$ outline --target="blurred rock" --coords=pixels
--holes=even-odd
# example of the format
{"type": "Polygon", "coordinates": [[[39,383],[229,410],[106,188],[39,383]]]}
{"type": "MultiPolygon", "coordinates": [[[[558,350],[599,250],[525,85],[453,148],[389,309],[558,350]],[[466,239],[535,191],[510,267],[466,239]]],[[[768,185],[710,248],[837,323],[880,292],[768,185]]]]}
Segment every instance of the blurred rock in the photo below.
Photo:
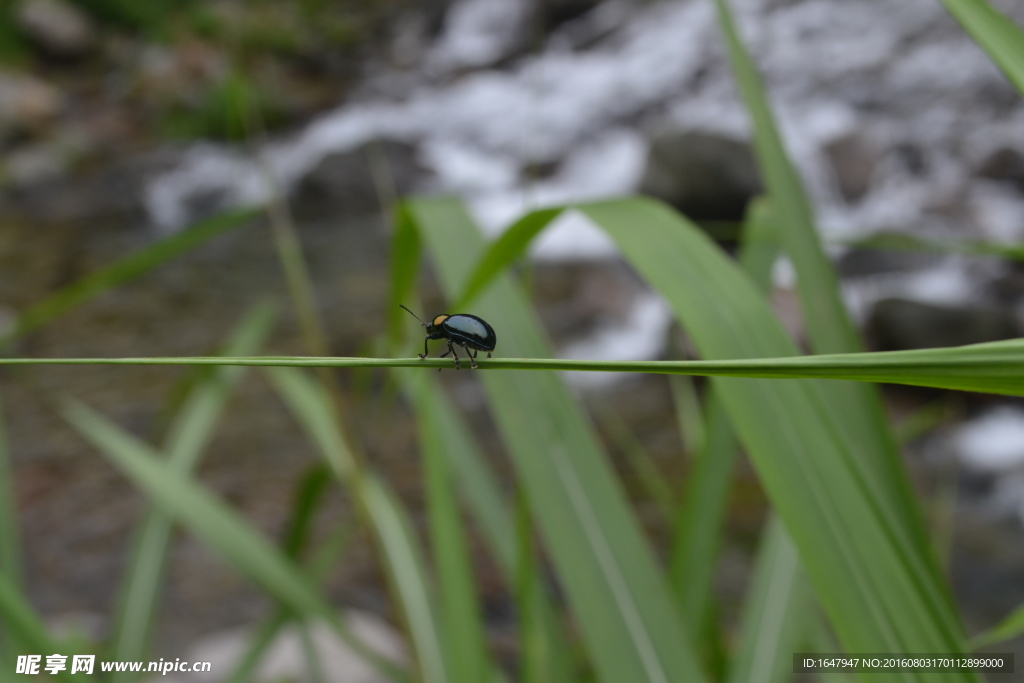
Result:
{"type": "Polygon", "coordinates": [[[836,264],[837,270],[842,278],[860,278],[889,273],[912,271],[933,264],[937,261],[937,256],[928,252],[877,248],[851,247],[840,257],[836,264]]]}
{"type": "Polygon", "coordinates": [[[59,111],[62,103],[61,93],[55,88],[44,81],[30,76],[0,70],[0,138],[13,131],[38,130],[44,128],[59,111]]]}
{"type": "Polygon", "coordinates": [[[357,149],[328,155],[298,182],[291,201],[296,214],[302,216],[320,216],[342,212],[348,215],[378,211],[382,208],[376,182],[380,182],[384,193],[396,192],[398,196],[410,193],[428,173],[417,161],[415,147],[407,143],[390,140],[378,140],[357,149]]]}
{"type": "Polygon", "coordinates": [[[1018,261],[1010,264],[1004,272],[989,283],[987,289],[992,296],[1001,303],[1012,306],[1024,299],[1024,263],[1018,261]]]}
{"type": "MultiPolygon", "coordinates": [[[[310,681],[321,680],[325,683],[383,683],[391,679],[379,672],[336,635],[332,629],[323,623],[316,623],[309,628],[309,636],[318,658],[322,674],[318,677],[308,670],[308,661],[300,634],[294,625],[284,628],[266,650],[251,681],[310,681]]],[[[212,634],[190,649],[185,662],[211,662],[211,671],[203,673],[192,672],[153,677],[149,680],[170,683],[180,681],[220,681],[237,666],[249,646],[251,636],[244,628],[212,634]]],[[[388,660],[399,663],[404,659],[404,650],[400,636],[394,629],[374,615],[349,609],[344,616],[345,622],[355,637],[373,651],[388,660]]]]}
{"type": "Polygon", "coordinates": [[[18,25],[28,38],[41,50],[48,55],[61,58],[69,58],[81,56],[95,46],[97,37],[95,28],[87,16],[75,6],[61,0],[27,0],[18,7],[16,17],[18,25]]]}
{"type": "Polygon", "coordinates": [[[15,156],[13,169],[10,165],[10,159],[5,160],[3,169],[7,174],[8,192],[0,194],[0,212],[18,215],[28,220],[47,223],[117,217],[142,218],[143,184],[148,175],[165,166],[169,155],[155,155],[141,156],[94,169],[87,173],[70,173],[67,168],[75,159],[73,151],[50,144],[26,150],[15,156]]]}
{"type": "Polygon", "coordinates": [[[692,219],[703,220],[738,221],[742,219],[748,201],[763,190],[750,144],[746,142],[707,132],[695,131],[668,131],[652,138],[647,165],[640,187],[640,192],[664,200],[692,219]]]}
{"type": "Polygon", "coordinates": [[[1010,311],[993,307],[942,306],[903,299],[891,298],[878,301],[871,311],[867,325],[867,333],[876,349],[886,351],[956,346],[1014,338],[1019,335],[1018,322],[1010,311]]]}
{"type": "Polygon", "coordinates": [[[1009,182],[1015,186],[1019,191],[1024,192],[1024,155],[1017,149],[1003,147],[992,152],[979,166],[977,170],[977,175],[984,178],[1009,182]]]}
{"type": "Polygon", "coordinates": [[[868,191],[872,176],[878,163],[878,153],[864,136],[855,132],[840,137],[827,144],[823,150],[832,167],[838,187],[845,200],[850,203],[858,202],[868,191]]]}

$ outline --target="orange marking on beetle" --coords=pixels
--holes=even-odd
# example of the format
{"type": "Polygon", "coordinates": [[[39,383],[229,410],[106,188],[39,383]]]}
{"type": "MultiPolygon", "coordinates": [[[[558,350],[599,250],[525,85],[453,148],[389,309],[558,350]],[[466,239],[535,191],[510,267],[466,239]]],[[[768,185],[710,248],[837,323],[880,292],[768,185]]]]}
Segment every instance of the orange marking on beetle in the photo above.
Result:
{"type": "Polygon", "coordinates": [[[450,317],[450,315],[442,314],[435,317],[432,322],[432,325],[436,326],[440,326],[444,321],[450,317]]]}

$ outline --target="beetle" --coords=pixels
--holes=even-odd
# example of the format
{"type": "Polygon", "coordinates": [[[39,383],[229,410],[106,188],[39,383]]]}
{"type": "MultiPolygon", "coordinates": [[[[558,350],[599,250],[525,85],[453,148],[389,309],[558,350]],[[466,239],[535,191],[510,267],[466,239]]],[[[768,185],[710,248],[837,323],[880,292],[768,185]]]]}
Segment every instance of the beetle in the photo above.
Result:
{"type": "Polygon", "coordinates": [[[492,327],[484,320],[476,316],[468,314],[438,314],[429,323],[424,321],[404,305],[398,304],[415,317],[426,329],[427,336],[424,341],[424,353],[417,356],[422,360],[428,356],[428,341],[442,339],[447,340],[448,350],[439,357],[444,358],[450,353],[454,356],[456,370],[460,368],[460,362],[452,343],[464,346],[471,363],[471,368],[477,368],[475,352],[486,351],[489,358],[496,346],[496,335],[492,327]]]}

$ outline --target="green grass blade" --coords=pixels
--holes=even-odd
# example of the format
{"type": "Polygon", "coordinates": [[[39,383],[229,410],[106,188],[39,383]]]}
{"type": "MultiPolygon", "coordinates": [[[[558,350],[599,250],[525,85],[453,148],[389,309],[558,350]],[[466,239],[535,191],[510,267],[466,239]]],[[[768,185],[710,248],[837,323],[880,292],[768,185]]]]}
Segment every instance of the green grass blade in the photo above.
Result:
{"type": "MultiPolygon", "coordinates": [[[[795,541],[816,592],[848,651],[908,652],[959,651],[964,647],[962,630],[944,587],[938,583],[932,561],[908,535],[906,520],[893,520],[892,489],[879,485],[863,472],[863,438],[850,438],[846,426],[839,424],[834,395],[819,382],[763,382],[722,378],[714,383],[775,507],[795,541]]],[[[653,200],[625,200],[584,206],[580,209],[608,232],[641,275],[666,298],[705,358],[725,358],[793,355],[797,351],[753,285],[721,251],[688,222],[653,200]]],[[[943,674],[945,680],[974,680],[969,674],[943,674]]]]}
{"type": "Polygon", "coordinates": [[[517,619],[529,635],[529,661],[538,683],[571,683],[577,679],[568,644],[541,578],[541,573],[531,553],[524,558],[516,542],[516,527],[504,503],[504,496],[494,475],[486,464],[480,448],[448,397],[429,373],[423,373],[429,386],[429,401],[423,400],[424,409],[417,403],[418,417],[430,419],[444,444],[449,467],[457,480],[460,493],[509,583],[517,585],[524,572],[529,572],[532,587],[525,606],[521,604],[517,619]]]}
{"type": "Polygon", "coordinates": [[[636,479],[640,484],[646,496],[657,508],[666,523],[671,523],[675,516],[675,504],[673,492],[663,473],[660,472],[651,455],[623,419],[611,409],[598,411],[597,418],[617,449],[625,458],[636,479]]]}
{"type": "Polygon", "coordinates": [[[358,653],[382,672],[396,680],[405,680],[404,673],[353,637],[330,605],[311,584],[307,577],[238,514],[213,495],[160,460],[154,450],[82,404],[68,399],[63,411],[65,418],[158,506],[164,509],[263,589],[298,615],[323,618],[358,653]]]}
{"type": "Polygon", "coordinates": [[[423,452],[431,546],[440,592],[441,613],[452,683],[476,683],[484,679],[493,666],[489,659],[482,627],[482,615],[460,515],[456,501],[445,433],[438,426],[438,420],[431,414],[436,389],[421,372],[412,382],[411,392],[416,407],[420,446],[423,452]]]}
{"type": "Polygon", "coordinates": [[[127,257],[60,290],[22,312],[17,318],[13,329],[5,335],[0,335],[0,350],[13,339],[33,331],[83,302],[107,290],[136,278],[169,260],[198,246],[218,235],[244,224],[259,214],[256,209],[244,209],[222,213],[164,239],[127,257]]]}
{"type": "MultiPolygon", "coordinates": [[[[0,574],[17,590],[23,590],[16,502],[13,475],[11,470],[2,405],[0,399],[0,574]]],[[[10,629],[4,629],[1,650],[4,655],[13,655],[20,645],[17,632],[10,629]]]]}
{"type": "Polygon", "coordinates": [[[17,520],[12,472],[11,471],[3,412],[0,403],[0,573],[6,576],[13,586],[20,588],[22,584],[22,579],[17,520]]]}
{"type": "Polygon", "coordinates": [[[562,208],[551,208],[532,212],[518,220],[502,233],[500,237],[491,244],[468,276],[461,294],[451,310],[463,310],[489,284],[491,280],[523,255],[530,242],[562,212],[562,208]]]}
{"type": "Polygon", "coordinates": [[[338,478],[349,486],[354,498],[364,511],[382,554],[382,558],[414,649],[424,683],[438,683],[449,680],[442,641],[423,559],[404,510],[384,485],[371,476],[359,474],[352,466],[352,454],[332,415],[329,397],[321,385],[294,369],[276,368],[267,372],[270,379],[295,416],[305,428],[338,478]]]}
{"type": "Polygon", "coordinates": [[[775,225],[783,226],[776,235],[799,273],[798,283],[809,335],[817,353],[841,353],[859,350],[862,346],[856,331],[846,314],[839,296],[838,279],[823,252],[814,227],[810,205],[798,176],[786,154],[755,67],[741,44],[725,0],[714,0],[737,82],[753,124],[755,150],[762,178],[767,189],[775,225]]]}
{"type": "MultiPolygon", "coordinates": [[[[293,614],[284,606],[279,603],[273,613],[255,630],[250,638],[248,647],[236,666],[232,674],[224,679],[225,683],[243,683],[251,679],[267,649],[274,641],[281,628],[291,620],[293,614]]],[[[352,536],[352,531],[345,527],[338,527],[318,551],[310,564],[309,574],[317,585],[324,580],[337,560],[348,546],[352,536]]]]}
{"type": "MultiPolygon", "coordinates": [[[[900,384],[1018,396],[1024,395],[1024,340],[1015,339],[958,347],[909,351],[692,361],[587,361],[541,358],[478,358],[480,370],[531,370],[615,372],[782,379],[837,379],[863,382],[900,384]]],[[[451,359],[314,357],[300,356],[265,356],[257,357],[83,358],[0,358],[0,365],[116,365],[239,366],[310,368],[323,367],[453,369],[451,359]]]]}
{"type": "Polygon", "coordinates": [[[337,424],[332,413],[330,399],[323,387],[294,369],[275,368],[266,372],[281,397],[285,400],[293,414],[317,445],[337,478],[350,484],[355,474],[353,457],[346,440],[338,430],[337,424]]]}
{"type": "Polygon", "coordinates": [[[804,617],[811,603],[796,550],[778,519],[773,516],[766,525],[741,620],[742,627],[737,655],[729,672],[728,683],[783,683],[792,677],[792,653],[797,651],[803,635],[804,617]]]}
{"type": "MultiPolygon", "coordinates": [[[[737,83],[752,120],[756,153],[760,170],[768,190],[769,204],[765,225],[792,260],[796,270],[805,326],[814,351],[819,354],[856,352],[862,350],[862,343],[840,297],[837,273],[824,252],[813,223],[813,213],[798,175],[786,153],[759,75],[740,39],[726,0],[716,0],[718,15],[737,83]]],[[[858,473],[873,488],[883,492],[881,496],[905,540],[914,544],[940,586],[944,587],[943,579],[893,437],[886,423],[880,398],[874,389],[864,386],[831,383],[825,390],[832,395],[827,404],[844,430],[843,438],[855,445],[862,454],[859,460],[858,473]]],[[[953,599],[945,590],[947,603],[953,599]]]]}
{"type": "Polygon", "coordinates": [[[707,438],[704,411],[701,405],[695,384],[691,378],[684,376],[670,376],[669,380],[672,397],[684,452],[688,457],[693,457],[703,449],[705,440],[707,438]]]}
{"type": "MultiPolygon", "coordinates": [[[[702,677],[672,603],[667,583],[661,574],[593,432],[560,378],[552,373],[480,373],[495,418],[530,501],[595,667],[603,681],[699,681],[702,677]]],[[[462,206],[450,200],[422,200],[407,204],[433,259],[444,291],[452,299],[462,291],[474,259],[483,251],[483,240],[462,206]]],[[[499,331],[498,353],[548,357],[550,350],[522,294],[506,274],[480,295],[475,309],[499,331]]]]}
{"type": "Polygon", "coordinates": [[[438,620],[431,602],[430,589],[426,574],[426,565],[413,535],[410,522],[394,495],[377,478],[367,477],[364,482],[362,496],[367,513],[373,521],[378,538],[387,560],[386,565],[391,581],[402,601],[402,606],[412,638],[424,683],[442,683],[449,680],[438,620]]]}
{"type": "Polygon", "coordinates": [[[972,256],[994,256],[1016,261],[1024,261],[1024,247],[977,240],[944,241],[924,238],[904,233],[888,232],[879,232],[866,237],[839,243],[845,246],[884,251],[903,251],[948,254],[960,254],[972,256]]]}
{"type": "Polygon", "coordinates": [[[681,613],[688,624],[703,624],[706,618],[713,581],[721,530],[726,512],[728,488],[739,448],[739,443],[723,406],[712,389],[708,402],[707,415],[707,435],[703,449],[698,455],[682,495],[682,501],[678,511],[670,561],[670,575],[681,613]]]}
{"type": "Polygon", "coordinates": [[[985,0],[942,0],[943,4],[949,12],[961,25],[968,34],[983,48],[1021,94],[1024,95],[1024,32],[1007,17],[1001,13],[985,0]]]}
{"type": "Polygon", "coordinates": [[[992,628],[976,636],[970,640],[970,647],[975,650],[991,644],[1002,642],[1017,637],[1024,632],[1024,605],[1021,605],[1012,612],[998,624],[992,628]]]}
{"type": "Polygon", "coordinates": [[[403,319],[408,314],[400,308],[400,304],[408,304],[408,299],[419,272],[420,246],[419,235],[412,223],[407,211],[403,205],[399,204],[394,208],[395,225],[390,254],[391,261],[389,270],[390,278],[389,297],[387,313],[388,331],[388,339],[391,349],[396,349],[403,338],[404,323],[403,319]]]}
{"type": "MultiPolygon", "coordinates": [[[[147,514],[138,531],[128,572],[120,587],[121,592],[112,649],[114,659],[124,661],[136,661],[144,658],[158,602],[172,527],[172,517],[163,510],[153,508],[147,514]]],[[[164,451],[168,467],[183,476],[188,476],[206,446],[221,415],[231,390],[241,378],[245,369],[238,367],[221,367],[192,392],[170,431],[164,451]]],[[[272,327],[274,315],[273,307],[261,306],[252,311],[242,322],[225,349],[225,354],[242,355],[257,352],[272,327]]],[[[130,680],[138,677],[129,672],[114,675],[114,680],[130,680]]]]}
{"type": "Polygon", "coordinates": [[[534,526],[531,520],[525,494],[519,492],[515,528],[517,562],[513,583],[519,632],[520,657],[519,666],[520,670],[519,683],[568,683],[579,679],[568,646],[563,641],[556,614],[548,601],[534,546],[534,526]]]}
{"type": "MultiPolygon", "coordinates": [[[[47,654],[59,653],[64,649],[51,637],[42,621],[29,603],[24,598],[21,590],[5,574],[0,574],[0,613],[6,629],[15,635],[19,643],[26,648],[28,652],[16,654],[40,654],[44,656],[40,669],[45,665],[45,658],[47,654]]],[[[72,681],[79,677],[71,677],[67,669],[57,675],[63,680],[72,681]]]]}
{"type": "MultiPolygon", "coordinates": [[[[713,387],[708,391],[705,436],[700,443],[700,448],[692,451],[695,458],[693,469],[685,487],[676,520],[675,535],[670,555],[670,576],[682,612],[688,623],[704,624],[709,617],[708,610],[722,524],[725,517],[729,484],[739,447],[739,443],[726,411],[713,387]]],[[[749,208],[742,235],[740,263],[760,291],[766,295],[771,289],[771,270],[778,254],[778,245],[774,238],[768,204],[764,199],[756,199],[749,208]]],[[[677,412],[685,406],[685,400],[677,400],[677,412]]],[[[707,646],[700,651],[712,651],[707,646]]]]}

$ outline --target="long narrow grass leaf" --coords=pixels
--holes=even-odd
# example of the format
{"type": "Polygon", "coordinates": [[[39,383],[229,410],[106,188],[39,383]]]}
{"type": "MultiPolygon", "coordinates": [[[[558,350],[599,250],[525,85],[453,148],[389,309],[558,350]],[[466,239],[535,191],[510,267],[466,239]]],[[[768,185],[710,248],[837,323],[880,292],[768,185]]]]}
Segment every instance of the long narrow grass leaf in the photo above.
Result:
{"type": "MultiPolygon", "coordinates": [[[[560,378],[552,373],[481,373],[481,380],[490,400],[495,418],[525,488],[578,623],[589,653],[602,680],[665,683],[672,681],[699,681],[702,677],[670,598],[670,593],[595,436],[560,378]]],[[[451,200],[422,200],[408,204],[435,264],[444,292],[453,299],[463,290],[473,261],[483,250],[482,238],[463,208],[451,200]]],[[[499,330],[498,352],[544,357],[550,351],[524,298],[508,276],[502,275],[481,294],[474,309],[499,330]]]]}
{"type": "Polygon", "coordinates": [[[452,683],[476,683],[485,679],[492,666],[486,648],[482,624],[482,611],[479,603],[462,521],[456,501],[445,433],[439,427],[438,421],[432,414],[435,388],[423,372],[411,381],[416,410],[420,446],[423,452],[431,547],[439,587],[440,607],[452,683]]]}
{"type": "Polygon", "coordinates": [[[971,639],[970,645],[973,650],[992,644],[1012,639],[1024,633],[1024,605],[1020,605],[997,625],[971,639]]]}
{"type": "Polygon", "coordinates": [[[100,293],[136,278],[169,260],[198,246],[218,235],[244,224],[257,215],[258,211],[252,208],[225,212],[159,241],[129,256],[58,291],[22,312],[17,318],[13,329],[4,335],[0,335],[0,350],[13,339],[33,331],[65,312],[100,293]]]}
{"type": "Polygon", "coordinates": [[[374,522],[377,535],[388,559],[386,566],[393,584],[401,597],[424,683],[442,683],[451,680],[446,669],[443,643],[431,599],[431,592],[426,576],[426,566],[412,533],[410,521],[393,495],[377,478],[367,477],[363,485],[363,500],[369,515],[374,522]]]}
{"type": "MultiPolygon", "coordinates": [[[[61,648],[51,637],[46,627],[32,606],[26,601],[21,590],[6,575],[0,575],[0,615],[6,628],[16,635],[19,641],[27,647],[35,654],[50,654],[59,652],[61,648]]],[[[66,671],[61,674],[66,680],[70,679],[66,671]]]]}
{"type": "Polygon", "coordinates": [[[421,402],[428,407],[418,417],[431,420],[445,446],[445,453],[453,475],[458,481],[458,488],[475,522],[509,583],[517,585],[528,572],[531,589],[528,596],[517,596],[520,606],[517,616],[522,632],[528,633],[529,643],[523,642],[524,657],[529,659],[528,665],[536,683],[571,683],[577,678],[568,643],[542,578],[542,573],[532,553],[525,558],[516,543],[517,533],[515,525],[505,503],[505,498],[494,474],[486,464],[482,451],[449,398],[433,379],[431,373],[424,373],[431,388],[421,402]]]}
{"type": "MultiPolygon", "coordinates": [[[[891,490],[877,484],[863,472],[863,439],[847,438],[847,426],[839,424],[834,395],[818,382],[763,382],[723,377],[714,383],[774,505],[793,537],[817,594],[848,651],[961,651],[964,645],[962,630],[944,587],[939,585],[931,559],[908,534],[905,520],[892,520],[891,490]]],[[[625,200],[582,206],[581,210],[609,233],[635,268],[669,302],[704,358],[723,358],[792,355],[797,350],[748,278],[697,228],[655,201],[625,200]]],[[[945,674],[946,680],[973,680],[968,674],[945,674]]]]}
{"type": "Polygon", "coordinates": [[[792,653],[798,649],[805,625],[801,618],[810,606],[810,599],[796,550],[782,525],[776,517],[771,517],[763,534],[741,621],[742,627],[737,655],[729,672],[728,683],[782,683],[792,676],[792,653]]]}
{"type": "MultiPolygon", "coordinates": [[[[594,361],[536,358],[478,358],[479,370],[533,370],[615,372],[790,379],[817,378],[900,384],[1018,396],[1024,395],[1024,340],[1015,339],[958,347],[909,351],[697,361],[594,361]]],[[[239,358],[219,357],[124,358],[0,358],[0,365],[233,365],[268,367],[336,367],[454,369],[449,359],[264,356],[239,358]]]]}
{"type": "MultiPolygon", "coordinates": [[[[163,510],[154,508],[147,513],[138,531],[132,557],[127,574],[121,585],[121,596],[112,649],[114,658],[125,661],[143,660],[157,605],[172,526],[172,517],[163,510]]],[[[240,379],[244,370],[239,367],[221,367],[193,391],[170,430],[164,451],[167,465],[180,475],[188,476],[210,438],[232,388],[240,379]]],[[[258,351],[271,328],[274,312],[270,306],[260,306],[250,313],[240,325],[225,349],[226,354],[243,355],[258,351]]],[[[129,680],[136,677],[127,672],[115,675],[114,680],[129,680]]]]}
{"type": "MultiPolygon", "coordinates": [[[[715,0],[719,20],[736,80],[753,124],[756,155],[761,173],[768,191],[768,216],[765,223],[793,262],[796,271],[805,327],[815,354],[851,353],[862,350],[862,343],[840,296],[837,273],[824,252],[813,222],[813,212],[799,177],[785,150],[761,79],[738,34],[727,0],[715,0]]],[[[871,387],[838,383],[821,386],[831,397],[824,404],[834,415],[836,424],[843,429],[842,438],[861,453],[854,465],[867,486],[878,492],[876,498],[900,533],[900,543],[913,543],[947,603],[953,604],[926,532],[924,521],[902,464],[895,440],[887,425],[878,393],[871,387]]]]}
{"type": "Polygon", "coordinates": [[[161,461],[154,450],[82,404],[69,399],[63,409],[64,417],[126,476],[159,506],[172,515],[258,585],[299,615],[323,618],[357,653],[384,673],[397,680],[405,680],[404,673],[355,638],[342,623],[329,604],[311,584],[307,577],[238,514],[204,489],[161,461]]]}
{"type": "Polygon", "coordinates": [[[18,587],[22,586],[22,578],[17,521],[12,473],[10,463],[2,403],[0,401],[0,573],[6,576],[13,586],[18,587]]]}
{"type": "Polygon", "coordinates": [[[945,7],[971,37],[983,48],[1021,94],[1024,95],[1024,31],[985,0],[942,0],[945,7]]]}
{"type": "Polygon", "coordinates": [[[404,510],[384,484],[371,475],[363,474],[353,467],[352,454],[332,415],[329,398],[323,387],[297,370],[277,368],[267,372],[270,379],[295,416],[305,428],[339,479],[348,485],[357,503],[365,513],[382,554],[382,558],[412,642],[424,683],[440,683],[449,680],[438,619],[435,613],[426,566],[404,510]]]}
{"type": "Polygon", "coordinates": [[[467,277],[463,290],[452,310],[462,310],[484,289],[494,277],[523,255],[530,242],[553,220],[563,211],[560,207],[531,212],[518,220],[501,234],[499,238],[490,245],[476,264],[471,274],[467,277]]]}

